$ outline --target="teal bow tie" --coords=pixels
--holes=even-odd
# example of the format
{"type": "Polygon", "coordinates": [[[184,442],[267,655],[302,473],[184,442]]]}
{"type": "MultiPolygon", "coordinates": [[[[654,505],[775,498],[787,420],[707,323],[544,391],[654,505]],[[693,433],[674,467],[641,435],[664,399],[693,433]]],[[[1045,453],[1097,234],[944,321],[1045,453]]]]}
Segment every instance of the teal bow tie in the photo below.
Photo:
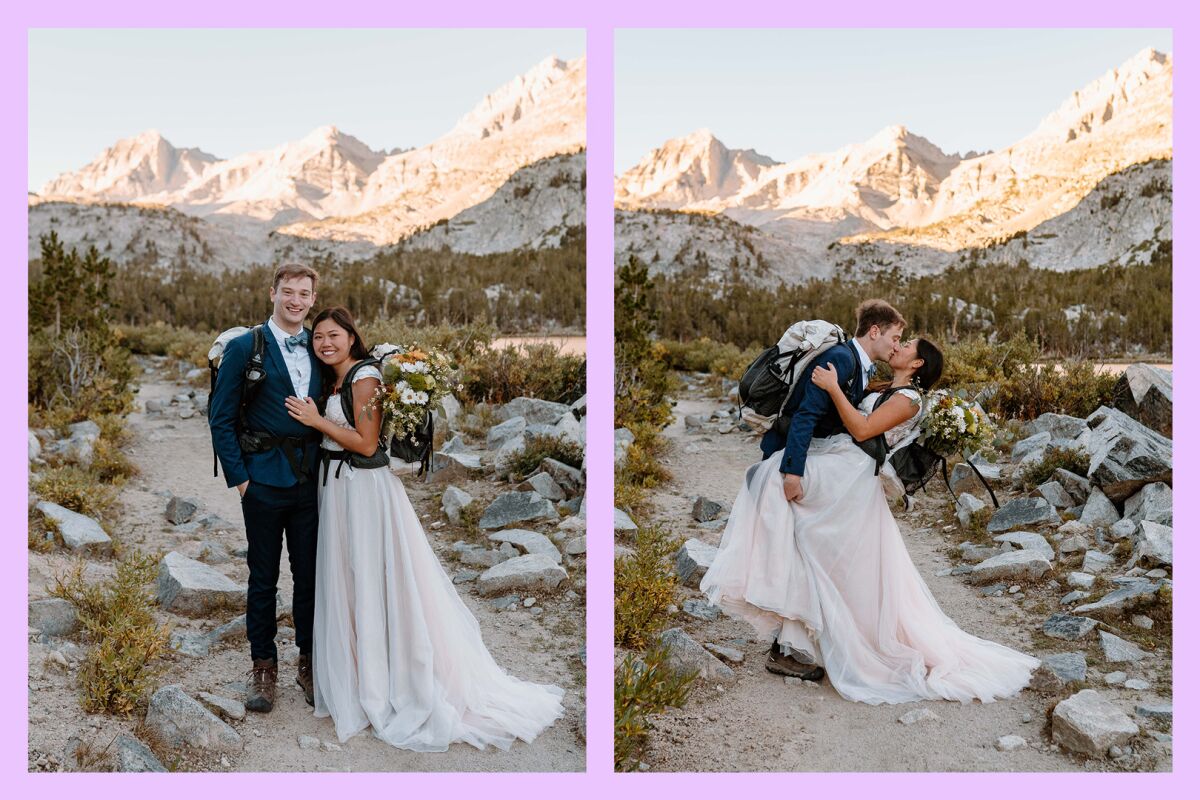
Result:
{"type": "Polygon", "coordinates": [[[289,353],[293,351],[296,346],[306,347],[308,340],[308,332],[303,330],[295,335],[286,337],[284,343],[289,353]]]}

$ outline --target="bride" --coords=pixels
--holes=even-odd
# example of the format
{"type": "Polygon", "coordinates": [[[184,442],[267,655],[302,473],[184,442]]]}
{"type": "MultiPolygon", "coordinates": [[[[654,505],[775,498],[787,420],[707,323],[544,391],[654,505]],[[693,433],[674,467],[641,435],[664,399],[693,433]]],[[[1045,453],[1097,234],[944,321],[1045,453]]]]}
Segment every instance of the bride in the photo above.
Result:
{"type": "Polygon", "coordinates": [[[516,737],[528,742],[563,714],[561,688],[522,681],[507,674],[485,648],[479,626],[438,562],[400,480],[389,471],[379,440],[382,417],[374,397],[383,380],[379,370],[368,364],[354,371],[351,387],[343,379],[369,354],[348,310],[337,307],[321,311],[314,320],[311,342],[323,366],[327,398],[323,416],[311,398],[289,398],[286,405],[292,417],[323,434],[323,468],[319,477],[319,516],[313,662],[315,715],[332,717],[341,743],[370,726],[375,736],[399,748],[431,752],[446,751],[452,742],[508,749],[516,737]],[[356,419],[345,420],[339,393],[351,390],[356,419]],[[383,463],[378,467],[353,466],[353,453],[383,463]]]}
{"type": "Polygon", "coordinates": [[[857,410],[838,387],[836,371],[819,367],[813,370],[812,384],[829,393],[849,433],[813,440],[808,451],[803,500],[792,504],[785,499],[779,464],[783,450],[749,468],[724,532],[719,550],[700,587],[712,603],[750,623],[762,636],[776,638],[772,659],[786,657],[808,666],[808,675],[819,680],[822,665],[834,688],[846,699],[874,704],[936,699],[991,701],[1016,694],[1026,686],[1039,660],[964,632],[942,612],[910,558],[884,492],[885,480],[898,483],[889,463],[877,478],[874,459],[854,443],[883,434],[890,448],[915,435],[921,412],[921,389],[931,389],[941,377],[942,356],[936,347],[925,339],[913,339],[893,354],[889,362],[895,376],[891,384],[873,385],[857,410]]]}

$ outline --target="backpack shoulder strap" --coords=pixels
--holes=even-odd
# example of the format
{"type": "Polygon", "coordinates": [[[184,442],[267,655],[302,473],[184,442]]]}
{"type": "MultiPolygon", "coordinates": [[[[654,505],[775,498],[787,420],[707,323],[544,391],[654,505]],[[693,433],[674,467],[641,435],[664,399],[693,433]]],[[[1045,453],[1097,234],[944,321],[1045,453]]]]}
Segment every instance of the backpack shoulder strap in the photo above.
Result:
{"type": "Polygon", "coordinates": [[[353,407],[353,392],[352,385],[357,374],[363,367],[377,367],[380,363],[379,359],[368,357],[352,366],[343,379],[339,397],[344,417],[352,425],[354,424],[353,407]]]}

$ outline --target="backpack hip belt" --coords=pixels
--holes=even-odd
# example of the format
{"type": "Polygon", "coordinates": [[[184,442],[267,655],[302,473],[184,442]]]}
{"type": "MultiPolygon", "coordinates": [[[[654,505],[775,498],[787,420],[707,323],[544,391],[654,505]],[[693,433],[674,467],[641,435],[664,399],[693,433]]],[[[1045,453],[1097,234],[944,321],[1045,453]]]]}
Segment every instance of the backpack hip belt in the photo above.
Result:
{"type": "Polygon", "coordinates": [[[323,467],[322,486],[327,485],[330,462],[335,461],[339,462],[335,474],[335,480],[340,478],[342,467],[348,464],[351,470],[357,469],[375,469],[389,466],[390,460],[385,450],[381,447],[370,457],[346,450],[334,451],[322,448],[320,456],[320,463],[323,467]]]}
{"type": "Polygon", "coordinates": [[[285,437],[259,431],[241,431],[238,435],[239,446],[243,453],[255,454],[268,452],[275,449],[281,449],[298,482],[303,483],[307,481],[311,470],[311,454],[307,452],[308,446],[317,442],[319,437],[314,433],[290,437],[285,437]]]}

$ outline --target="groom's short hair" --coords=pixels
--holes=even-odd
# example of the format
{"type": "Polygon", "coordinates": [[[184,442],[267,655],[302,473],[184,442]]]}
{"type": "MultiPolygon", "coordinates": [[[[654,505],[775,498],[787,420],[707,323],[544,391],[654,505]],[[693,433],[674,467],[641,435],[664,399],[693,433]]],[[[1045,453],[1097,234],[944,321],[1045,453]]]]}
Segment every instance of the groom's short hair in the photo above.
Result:
{"type": "Polygon", "coordinates": [[[906,327],[907,323],[898,311],[887,301],[880,299],[869,299],[862,302],[856,310],[856,337],[865,336],[871,327],[877,325],[882,330],[894,325],[906,327]]]}
{"type": "Polygon", "coordinates": [[[317,272],[313,268],[303,265],[295,263],[289,263],[279,266],[275,272],[272,285],[272,289],[278,289],[280,282],[286,279],[290,279],[303,277],[307,277],[311,279],[314,293],[315,292],[319,277],[317,272]]]}

